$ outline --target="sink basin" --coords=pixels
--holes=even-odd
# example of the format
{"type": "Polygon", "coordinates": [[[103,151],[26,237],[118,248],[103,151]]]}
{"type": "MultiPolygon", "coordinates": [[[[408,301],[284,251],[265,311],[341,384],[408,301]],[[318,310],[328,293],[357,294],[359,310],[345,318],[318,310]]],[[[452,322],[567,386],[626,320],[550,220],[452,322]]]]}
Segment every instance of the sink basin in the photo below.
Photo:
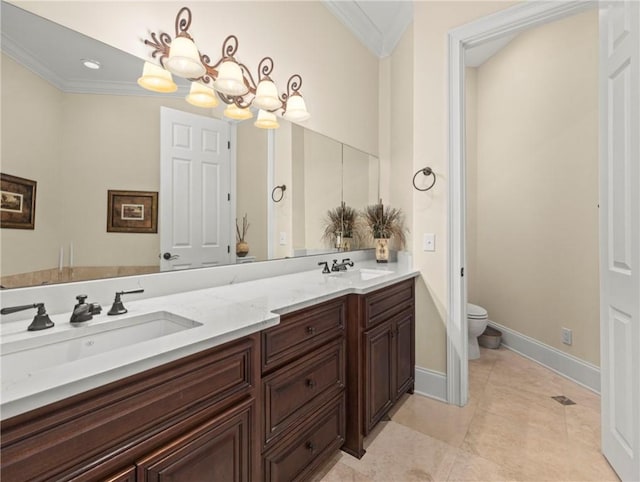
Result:
{"type": "Polygon", "coordinates": [[[200,326],[201,324],[165,311],[161,311],[138,316],[71,328],[64,331],[47,333],[41,331],[39,336],[2,344],[1,367],[2,385],[27,377],[30,373],[117,349],[169,335],[178,332],[200,326]]]}

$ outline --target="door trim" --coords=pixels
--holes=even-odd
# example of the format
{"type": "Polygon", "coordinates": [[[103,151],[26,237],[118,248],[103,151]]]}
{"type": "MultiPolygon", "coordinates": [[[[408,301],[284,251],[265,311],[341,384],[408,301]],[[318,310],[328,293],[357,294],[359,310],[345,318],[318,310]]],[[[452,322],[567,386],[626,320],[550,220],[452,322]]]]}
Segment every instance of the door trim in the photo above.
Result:
{"type": "Polygon", "coordinates": [[[516,33],[596,7],[598,2],[570,1],[553,2],[529,2],[506,9],[450,31],[448,35],[449,139],[448,161],[449,169],[448,230],[448,280],[447,351],[447,399],[449,403],[464,406],[468,400],[468,342],[466,313],[467,285],[461,270],[465,267],[465,224],[466,220],[465,203],[465,126],[464,103],[465,70],[464,57],[465,50],[507,35],[516,33]]]}

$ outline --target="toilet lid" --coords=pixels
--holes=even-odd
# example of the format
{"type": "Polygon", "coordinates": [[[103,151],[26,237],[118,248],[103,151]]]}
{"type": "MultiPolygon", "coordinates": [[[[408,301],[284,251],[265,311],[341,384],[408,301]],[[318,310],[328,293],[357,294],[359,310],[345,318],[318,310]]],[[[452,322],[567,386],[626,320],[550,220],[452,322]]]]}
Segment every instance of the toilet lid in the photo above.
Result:
{"type": "Polygon", "coordinates": [[[484,319],[488,317],[488,311],[483,308],[477,305],[471,303],[467,303],[467,314],[468,318],[479,319],[484,319]]]}

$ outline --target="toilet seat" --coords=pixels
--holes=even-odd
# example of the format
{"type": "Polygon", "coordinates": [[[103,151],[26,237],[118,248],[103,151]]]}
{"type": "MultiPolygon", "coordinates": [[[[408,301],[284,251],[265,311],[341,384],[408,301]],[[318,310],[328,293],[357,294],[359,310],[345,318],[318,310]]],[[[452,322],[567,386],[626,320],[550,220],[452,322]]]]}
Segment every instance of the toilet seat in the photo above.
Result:
{"type": "Polygon", "coordinates": [[[477,305],[471,303],[467,303],[467,318],[474,319],[479,319],[481,320],[488,319],[488,314],[487,310],[477,305]]]}

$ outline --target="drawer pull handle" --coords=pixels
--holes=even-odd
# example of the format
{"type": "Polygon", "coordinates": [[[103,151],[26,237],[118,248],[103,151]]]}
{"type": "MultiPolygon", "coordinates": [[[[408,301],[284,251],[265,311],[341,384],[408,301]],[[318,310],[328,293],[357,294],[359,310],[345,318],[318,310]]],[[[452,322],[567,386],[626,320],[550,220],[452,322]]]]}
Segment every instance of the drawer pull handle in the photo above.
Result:
{"type": "Polygon", "coordinates": [[[314,452],[316,448],[314,444],[310,441],[309,440],[306,444],[306,448],[312,453],[314,452]]]}
{"type": "Polygon", "coordinates": [[[314,380],[310,379],[307,379],[306,382],[307,387],[312,388],[314,388],[316,384],[314,380]]]}
{"type": "Polygon", "coordinates": [[[306,330],[309,335],[311,335],[315,334],[316,328],[312,326],[308,326],[306,330]]]}

